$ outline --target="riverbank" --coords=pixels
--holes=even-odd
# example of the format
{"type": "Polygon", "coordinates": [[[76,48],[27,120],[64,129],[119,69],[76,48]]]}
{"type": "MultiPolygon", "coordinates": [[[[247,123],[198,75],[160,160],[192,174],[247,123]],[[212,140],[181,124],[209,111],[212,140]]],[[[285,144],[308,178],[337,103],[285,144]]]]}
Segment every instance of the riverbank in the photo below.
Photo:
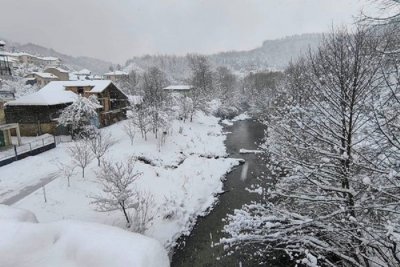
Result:
{"type": "MultiPolygon", "coordinates": [[[[134,185],[139,191],[149,195],[151,200],[149,205],[147,230],[142,234],[156,239],[168,249],[172,248],[178,238],[182,235],[189,234],[195,223],[197,217],[207,214],[209,209],[217,201],[217,195],[223,192],[223,180],[225,175],[238,165],[239,161],[235,159],[225,158],[227,154],[224,143],[225,136],[217,118],[199,113],[192,123],[173,122],[171,135],[167,137],[165,145],[158,151],[157,139],[149,137],[147,141],[142,140],[138,132],[132,146],[124,130],[124,121],[101,130],[109,132],[117,142],[105,157],[112,161],[123,161],[132,156],[143,158],[147,161],[138,161],[135,166],[136,170],[142,174],[134,185]]],[[[106,212],[97,212],[92,202],[94,195],[102,194],[101,187],[96,178],[99,170],[94,160],[87,168],[85,178],[81,178],[79,171],[71,179],[71,186],[67,187],[67,180],[63,177],[59,177],[45,186],[46,196],[46,203],[42,188],[13,205],[34,212],[40,222],[50,222],[68,219],[106,224],[125,228],[125,219],[120,211],[106,212]]],[[[31,180],[29,171],[32,167],[32,162],[41,167],[32,172],[35,177],[40,177],[56,170],[55,162],[69,163],[70,158],[67,152],[67,144],[62,144],[53,151],[44,153],[39,158],[31,157],[9,165],[4,169],[0,167],[0,177],[7,177],[11,179],[19,179],[21,184],[25,180],[31,180]],[[15,171],[20,174],[16,177],[12,177],[15,171]]],[[[7,180],[2,182],[7,185],[7,180]]]]}
{"type": "Polygon", "coordinates": [[[241,261],[244,265],[242,266],[248,266],[240,253],[227,256],[222,246],[218,245],[220,238],[223,237],[222,230],[225,224],[224,220],[227,214],[232,213],[234,209],[240,208],[244,204],[254,200],[258,200],[262,197],[256,187],[260,180],[268,176],[263,157],[259,154],[254,153],[240,154],[240,149],[257,150],[259,144],[263,142],[265,126],[255,120],[249,119],[244,120],[238,120],[231,123],[225,123],[224,132],[228,133],[225,143],[230,158],[243,158],[247,162],[241,167],[236,168],[226,176],[223,188],[224,194],[220,195],[218,199],[218,203],[210,213],[209,215],[199,218],[191,234],[187,237],[182,237],[179,241],[180,246],[177,247],[173,256],[171,265],[175,267],[186,266],[238,266],[241,261]],[[248,169],[246,173],[244,169],[248,169]]]}

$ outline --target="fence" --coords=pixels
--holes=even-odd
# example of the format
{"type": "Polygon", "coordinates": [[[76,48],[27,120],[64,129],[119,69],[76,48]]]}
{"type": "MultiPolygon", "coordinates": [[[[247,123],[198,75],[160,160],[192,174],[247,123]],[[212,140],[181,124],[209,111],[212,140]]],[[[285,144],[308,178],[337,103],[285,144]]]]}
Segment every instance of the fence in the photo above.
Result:
{"type": "Polygon", "coordinates": [[[28,143],[23,144],[19,146],[14,145],[13,148],[2,151],[0,151],[0,167],[11,163],[15,161],[20,160],[29,156],[33,156],[44,152],[56,147],[56,144],[62,142],[67,142],[66,139],[62,139],[51,135],[45,135],[41,137],[33,140],[28,143]]]}

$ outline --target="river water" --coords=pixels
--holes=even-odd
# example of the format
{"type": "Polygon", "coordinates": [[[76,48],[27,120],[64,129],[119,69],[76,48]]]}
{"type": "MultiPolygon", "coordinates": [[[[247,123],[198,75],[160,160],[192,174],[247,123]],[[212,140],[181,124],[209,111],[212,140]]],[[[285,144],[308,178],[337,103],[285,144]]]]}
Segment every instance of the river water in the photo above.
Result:
{"type": "MultiPolygon", "coordinates": [[[[253,200],[258,200],[261,196],[254,193],[250,193],[245,189],[259,182],[260,177],[268,177],[268,171],[265,166],[262,156],[254,154],[240,154],[238,150],[243,149],[256,150],[263,139],[264,135],[265,126],[255,120],[236,121],[233,126],[228,126],[224,129],[228,133],[225,143],[229,154],[231,158],[240,158],[245,159],[246,164],[238,167],[228,174],[224,186],[225,193],[219,196],[219,201],[209,215],[199,218],[190,236],[179,239],[180,246],[175,249],[171,264],[172,267],[185,267],[232,266],[259,266],[258,262],[252,262],[241,255],[240,251],[230,256],[226,256],[222,246],[216,245],[223,236],[222,230],[225,223],[223,220],[227,214],[232,214],[234,210],[253,200]],[[247,176],[242,173],[243,168],[248,168],[247,176]]],[[[272,259],[264,266],[291,266],[287,263],[284,263],[277,259],[272,259]]]]}

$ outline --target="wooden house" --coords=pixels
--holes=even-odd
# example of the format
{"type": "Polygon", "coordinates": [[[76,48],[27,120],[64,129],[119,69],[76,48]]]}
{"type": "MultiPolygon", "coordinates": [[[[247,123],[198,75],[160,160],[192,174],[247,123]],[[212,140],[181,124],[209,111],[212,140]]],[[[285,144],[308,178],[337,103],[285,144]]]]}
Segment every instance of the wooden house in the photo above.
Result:
{"type": "Polygon", "coordinates": [[[5,115],[7,123],[19,123],[20,127],[21,135],[29,136],[33,136],[44,133],[57,134],[58,118],[63,108],[73,103],[76,99],[78,94],[87,97],[94,94],[98,99],[102,106],[98,111],[98,120],[101,127],[109,125],[115,122],[126,118],[126,110],[128,105],[128,97],[109,80],[89,80],[87,81],[57,81],[51,82],[37,92],[22,97],[16,100],[8,102],[5,107],[5,115]]]}
{"type": "Polygon", "coordinates": [[[55,75],[50,73],[42,72],[33,72],[25,76],[25,78],[32,79],[34,79],[39,88],[41,88],[45,86],[49,83],[53,81],[57,81],[60,79],[55,75]]]}

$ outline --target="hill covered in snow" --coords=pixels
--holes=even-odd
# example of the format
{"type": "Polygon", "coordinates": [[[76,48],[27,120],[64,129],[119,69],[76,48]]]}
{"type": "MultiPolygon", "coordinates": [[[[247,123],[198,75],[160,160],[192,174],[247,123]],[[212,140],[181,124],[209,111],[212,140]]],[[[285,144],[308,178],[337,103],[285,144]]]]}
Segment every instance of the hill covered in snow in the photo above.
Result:
{"type": "Polygon", "coordinates": [[[82,56],[72,56],[61,53],[51,48],[49,48],[35,44],[30,43],[22,44],[5,39],[0,38],[0,40],[5,40],[7,44],[6,49],[11,52],[13,51],[24,52],[34,55],[49,57],[55,57],[61,59],[63,65],[66,65],[75,70],[88,69],[97,74],[102,74],[108,71],[110,66],[114,63],[90,57],[82,56]]]}

